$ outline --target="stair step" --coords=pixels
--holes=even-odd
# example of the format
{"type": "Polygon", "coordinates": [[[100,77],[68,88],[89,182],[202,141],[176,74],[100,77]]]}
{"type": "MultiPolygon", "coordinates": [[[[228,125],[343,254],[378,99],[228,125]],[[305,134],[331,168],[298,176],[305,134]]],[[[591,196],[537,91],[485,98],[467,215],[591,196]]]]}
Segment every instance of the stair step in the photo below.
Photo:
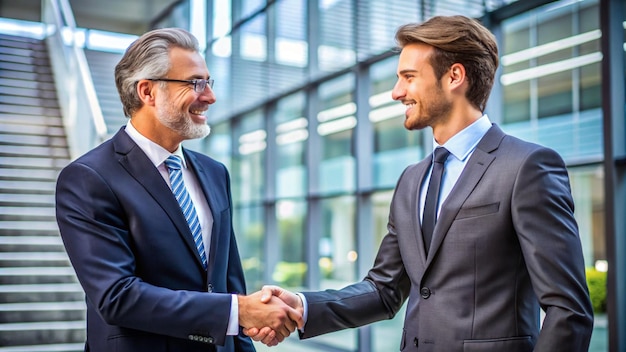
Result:
{"type": "Polygon", "coordinates": [[[0,284],[9,285],[43,283],[67,283],[76,282],[75,273],[72,267],[68,266],[62,267],[22,267],[0,268],[0,284]]]}
{"type": "Polygon", "coordinates": [[[0,77],[4,78],[13,79],[33,81],[44,82],[54,82],[54,78],[51,71],[43,66],[37,66],[37,70],[33,70],[33,66],[16,63],[10,63],[0,62],[0,77]]]}
{"type": "Polygon", "coordinates": [[[7,323],[26,322],[59,321],[72,321],[84,319],[85,316],[86,306],[84,301],[77,301],[73,302],[40,302],[18,303],[12,303],[0,304],[0,324],[7,323]]]}
{"type": "Polygon", "coordinates": [[[4,86],[0,85],[0,94],[11,96],[19,96],[32,97],[46,99],[57,99],[56,91],[51,90],[34,90],[30,88],[24,88],[12,86],[4,86]]]}
{"type": "Polygon", "coordinates": [[[44,235],[38,236],[26,235],[22,236],[2,235],[0,237],[0,246],[7,245],[28,245],[51,246],[62,245],[62,241],[60,236],[58,234],[58,228],[57,230],[57,234],[53,235],[44,235]]]}
{"type": "Polygon", "coordinates": [[[69,258],[65,252],[0,252],[0,267],[8,268],[9,267],[22,267],[45,266],[70,266],[69,258]]]}
{"type": "MultiPolygon", "coordinates": [[[[0,221],[0,231],[8,231],[12,230],[23,231],[58,231],[58,227],[56,221],[0,221]]],[[[2,236],[0,238],[5,237],[9,237],[7,236],[2,236]]],[[[0,245],[2,242],[0,239],[0,245]]]]}
{"type": "Polygon", "coordinates": [[[51,194],[55,192],[56,185],[54,181],[32,181],[10,180],[0,180],[0,192],[9,191],[13,193],[41,194],[51,194]]]}
{"type": "Polygon", "coordinates": [[[39,322],[0,324],[0,346],[18,346],[31,344],[35,341],[44,341],[49,344],[64,343],[84,343],[85,339],[85,320],[77,320],[75,321],[39,322]]]}
{"type": "Polygon", "coordinates": [[[57,116],[61,116],[60,109],[57,107],[44,107],[32,106],[16,105],[12,105],[0,104],[0,112],[5,113],[32,115],[57,116]]]}
{"type": "Polygon", "coordinates": [[[37,180],[44,181],[55,182],[58,175],[58,171],[51,169],[18,169],[0,168],[0,180],[4,179],[19,180],[29,180],[33,181],[37,180]]]}
{"type": "Polygon", "coordinates": [[[0,167],[4,166],[5,168],[14,167],[28,167],[46,169],[60,169],[64,167],[69,163],[69,159],[51,158],[39,158],[31,157],[27,158],[13,157],[6,157],[0,156],[0,167]]]}
{"type": "MultiPolygon", "coordinates": [[[[64,137],[65,135],[64,129],[62,127],[52,126],[36,126],[22,125],[7,123],[0,123],[0,131],[5,134],[11,133],[20,135],[57,136],[64,137]]],[[[54,114],[44,116],[60,116],[54,114]]],[[[4,106],[0,106],[1,110],[4,106]]]]}
{"type": "Polygon", "coordinates": [[[0,347],[0,352],[80,352],[84,351],[85,346],[84,343],[77,343],[71,344],[67,343],[65,344],[56,344],[36,345],[18,346],[4,347],[0,347]]]}
{"type": "Polygon", "coordinates": [[[58,103],[56,99],[44,99],[36,97],[28,96],[18,96],[0,95],[0,104],[8,105],[10,106],[29,107],[54,108],[58,110],[58,103]]]}
{"type": "Polygon", "coordinates": [[[39,157],[69,158],[69,154],[67,148],[51,147],[25,146],[16,146],[4,145],[0,151],[0,155],[9,156],[32,157],[32,156],[39,157]]]}
{"type": "MultiPolygon", "coordinates": [[[[39,146],[62,147],[67,147],[67,140],[63,137],[57,137],[45,135],[28,135],[6,134],[0,132],[0,145],[12,144],[13,145],[30,145],[39,146]]],[[[47,117],[51,119],[54,119],[54,117],[47,117]]],[[[0,125],[2,121],[0,118],[0,125]]]]}
{"type": "Polygon", "coordinates": [[[53,284],[33,284],[11,285],[0,285],[0,303],[13,303],[57,301],[84,301],[85,297],[84,293],[81,287],[78,283],[66,283],[62,284],[57,283],[53,284]]]}
{"type": "Polygon", "coordinates": [[[62,127],[63,123],[61,116],[46,116],[36,115],[12,114],[14,113],[6,114],[0,113],[0,123],[12,124],[31,125],[49,126],[62,127]]]}
{"type": "MultiPolygon", "coordinates": [[[[0,193],[0,206],[43,206],[45,205],[50,206],[54,206],[55,202],[54,195],[48,194],[27,194],[5,193],[4,194],[0,193]]],[[[38,172],[47,170],[35,170],[38,172]]]]}
{"type": "Polygon", "coordinates": [[[22,223],[31,230],[35,228],[30,224],[45,223],[54,223],[56,226],[55,207],[0,207],[0,227],[7,223],[22,223]]]}
{"type": "Polygon", "coordinates": [[[26,56],[14,55],[10,53],[6,54],[0,53],[0,61],[25,64],[37,66],[44,66],[49,65],[49,61],[46,57],[26,56]]]}
{"type": "Polygon", "coordinates": [[[54,82],[43,82],[17,79],[5,78],[0,77],[0,86],[13,87],[30,89],[34,91],[40,90],[55,91],[56,89],[54,82]]]}
{"type": "MultiPolygon", "coordinates": [[[[52,71],[50,67],[46,66],[34,66],[26,64],[13,62],[4,62],[0,61],[0,70],[3,71],[0,75],[0,77],[7,78],[11,78],[12,72],[19,72],[36,74],[47,75],[52,75],[52,71]]],[[[49,82],[53,82],[53,79],[49,80],[45,76],[43,81],[49,82]]],[[[34,81],[39,79],[33,79],[34,81]]]]}
{"type": "Polygon", "coordinates": [[[44,41],[32,38],[13,35],[5,34],[0,34],[0,45],[7,47],[19,48],[35,50],[44,51],[46,50],[45,42],[44,41]]]}

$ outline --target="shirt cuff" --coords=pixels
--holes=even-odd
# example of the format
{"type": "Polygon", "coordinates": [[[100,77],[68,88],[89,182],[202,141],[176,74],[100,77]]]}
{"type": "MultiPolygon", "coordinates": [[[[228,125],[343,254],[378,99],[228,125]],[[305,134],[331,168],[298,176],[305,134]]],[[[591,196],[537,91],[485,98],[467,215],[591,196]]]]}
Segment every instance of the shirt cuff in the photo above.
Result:
{"type": "Polygon", "coordinates": [[[227,331],[227,335],[230,336],[239,335],[238,308],[238,299],[236,294],[233,294],[231,302],[230,315],[228,323],[227,331]]]}
{"type": "Polygon", "coordinates": [[[305,297],[302,293],[297,292],[296,295],[298,295],[300,298],[302,302],[303,306],[303,317],[304,325],[302,329],[299,329],[300,332],[304,332],[304,326],[306,325],[308,318],[308,306],[307,301],[305,297]]]}

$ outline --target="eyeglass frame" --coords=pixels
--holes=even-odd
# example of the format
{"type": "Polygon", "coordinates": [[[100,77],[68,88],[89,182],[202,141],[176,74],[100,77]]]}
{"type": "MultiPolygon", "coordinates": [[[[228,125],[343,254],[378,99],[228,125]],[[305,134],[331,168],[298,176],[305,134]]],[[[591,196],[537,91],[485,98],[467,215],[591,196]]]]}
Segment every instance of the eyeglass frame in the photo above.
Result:
{"type": "Polygon", "coordinates": [[[214,79],[210,78],[206,79],[181,80],[177,79],[158,78],[150,78],[146,80],[152,81],[175,82],[182,83],[193,84],[193,88],[196,93],[202,93],[206,89],[207,85],[212,89],[214,84],[214,79]],[[200,86],[204,86],[201,89],[197,88],[200,86]],[[200,82],[204,82],[203,84],[200,82]]]}

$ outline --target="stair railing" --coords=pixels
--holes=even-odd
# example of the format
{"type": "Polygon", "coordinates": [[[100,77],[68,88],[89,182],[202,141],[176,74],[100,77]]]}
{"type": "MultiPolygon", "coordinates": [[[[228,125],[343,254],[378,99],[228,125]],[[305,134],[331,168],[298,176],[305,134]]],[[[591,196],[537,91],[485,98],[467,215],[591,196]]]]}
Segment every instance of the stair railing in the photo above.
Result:
{"type": "Polygon", "coordinates": [[[46,39],[64,124],[66,130],[71,157],[76,158],[99,144],[107,138],[107,129],[100,105],[95,90],[92,78],[82,46],[78,41],[80,33],[77,29],[73,14],[68,0],[42,0],[42,21],[45,25],[46,39]]]}

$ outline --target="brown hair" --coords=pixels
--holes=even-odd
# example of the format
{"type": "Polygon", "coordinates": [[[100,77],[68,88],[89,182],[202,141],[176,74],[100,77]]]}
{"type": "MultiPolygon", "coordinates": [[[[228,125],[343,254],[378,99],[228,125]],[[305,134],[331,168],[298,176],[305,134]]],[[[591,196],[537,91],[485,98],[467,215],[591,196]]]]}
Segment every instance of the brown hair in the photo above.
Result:
{"type": "Polygon", "coordinates": [[[395,38],[400,48],[413,43],[422,43],[434,47],[430,62],[439,80],[454,62],[462,64],[465,68],[469,86],[466,96],[472,105],[484,112],[485,106],[495,79],[495,73],[498,66],[498,50],[495,37],[491,32],[476,20],[458,15],[456,16],[436,16],[422,23],[412,23],[401,26],[396,33],[395,38]]]}

